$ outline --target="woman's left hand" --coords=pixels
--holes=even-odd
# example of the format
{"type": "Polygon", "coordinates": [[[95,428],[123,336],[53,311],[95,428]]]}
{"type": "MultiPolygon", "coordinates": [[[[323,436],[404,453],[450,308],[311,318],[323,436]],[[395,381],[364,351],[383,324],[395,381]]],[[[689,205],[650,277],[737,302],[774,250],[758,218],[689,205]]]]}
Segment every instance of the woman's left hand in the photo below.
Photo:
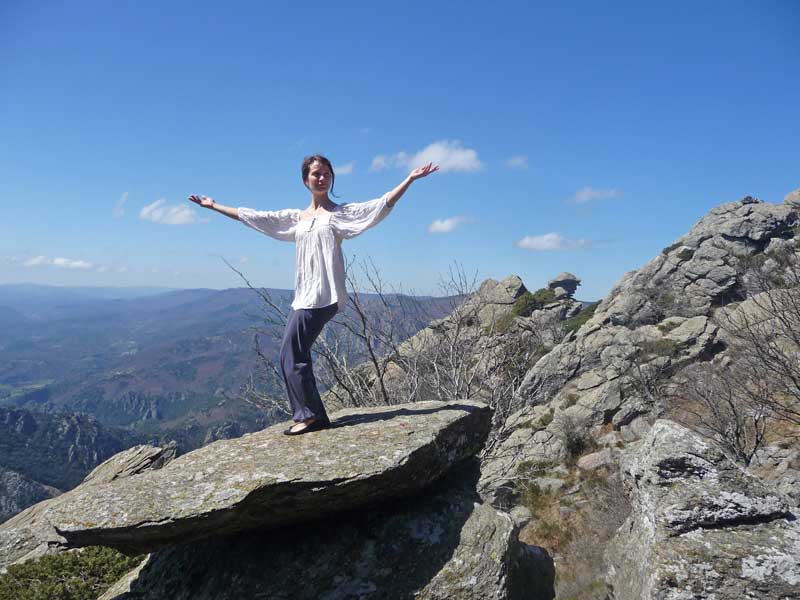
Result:
{"type": "Polygon", "coordinates": [[[420,178],[426,177],[426,176],[439,170],[439,166],[434,164],[431,162],[428,164],[413,170],[409,175],[409,178],[413,181],[420,178]]]}

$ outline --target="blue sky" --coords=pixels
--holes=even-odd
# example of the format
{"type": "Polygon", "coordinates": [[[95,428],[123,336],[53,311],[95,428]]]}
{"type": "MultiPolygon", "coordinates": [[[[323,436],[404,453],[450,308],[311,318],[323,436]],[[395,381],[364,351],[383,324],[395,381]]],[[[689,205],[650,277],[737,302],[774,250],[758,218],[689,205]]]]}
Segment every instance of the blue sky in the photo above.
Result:
{"type": "Polygon", "coordinates": [[[185,201],[190,193],[210,195],[221,203],[267,210],[308,205],[309,195],[300,182],[299,164],[306,153],[326,153],[338,169],[336,188],[342,202],[374,199],[401,181],[415,161],[434,156],[449,168],[414,184],[387,221],[344,246],[347,255],[373,259],[388,283],[421,293],[436,292],[439,279],[455,261],[481,278],[518,274],[534,290],[565,269],[583,278],[578,298],[600,299],[625,272],[640,266],[681,235],[714,205],[751,195],[776,203],[800,184],[800,2],[794,0],[751,2],[440,2],[374,3],[40,1],[2,0],[0,8],[0,283],[32,282],[59,285],[142,285],[225,288],[242,284],[220,257],[238,266],[255,285],[292,288],[294,248],[185,201]]]}

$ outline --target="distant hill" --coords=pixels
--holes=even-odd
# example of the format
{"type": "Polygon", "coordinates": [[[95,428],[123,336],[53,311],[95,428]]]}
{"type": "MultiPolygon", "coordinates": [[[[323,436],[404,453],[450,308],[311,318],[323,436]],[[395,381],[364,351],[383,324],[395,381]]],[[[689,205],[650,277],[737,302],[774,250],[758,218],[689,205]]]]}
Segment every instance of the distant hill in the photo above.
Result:
{"type": "Polygon", "coordinates": [[[27,410],[0,407],[0,467],[23,474],[30,479],[62,491],[77,485],[93,467],[114,454],[136,443],[137,439],[125,430],[105,427],[89,415],[61,414],[46,414],[27,410]]]}
{"type": "MultiPolygon", "coordinates": [[[[184,450],[219,436],[234,435],[265,426],[264,416],[250,405],[236,399],[241,387],[259,367],[253,345],[256,328],[263,324],[264,302],[249,288],[176,290],[130,299],[88,297],[84,291],[67,288],[65,297],[58,296],[63,288],[0,286],[0,297],[14,312],[0,337],[0,405],[54,412],[77,412],[91,414],[106,426],[124,427],[155,440],[175,438],[184,450]],[[26,293],[30,298],[26,308],[22,300],[26,293]]],[[[424,306],[425,310],[405,314],[394,323],[402,336],[410,336],[427,324],[427,320],[445,315],[450,307],[448,299],[387,296],[387,301],[424,306]]],[[[288,312],[292,294],[290,290],[266,290],[282,311],[288,312]]],[[[262,350],[268,358],[277,358],[279,340],[273,336],[261,337],[262,350]]],[[[363,295],[362,300],[369,311],[378,306],[378,297],[363,295]]]]}

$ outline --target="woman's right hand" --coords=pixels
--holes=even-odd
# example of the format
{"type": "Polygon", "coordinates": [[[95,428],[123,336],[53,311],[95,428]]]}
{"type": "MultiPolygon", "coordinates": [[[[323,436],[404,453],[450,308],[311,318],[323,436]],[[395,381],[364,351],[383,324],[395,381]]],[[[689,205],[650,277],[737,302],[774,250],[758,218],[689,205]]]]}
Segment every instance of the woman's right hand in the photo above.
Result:
{"type": "Polygon", "coordinates": [[[212,208],[216,202],[213,199],[206,196],[191,195],[187,198],[191,201],[205,208],[212,208]]]}

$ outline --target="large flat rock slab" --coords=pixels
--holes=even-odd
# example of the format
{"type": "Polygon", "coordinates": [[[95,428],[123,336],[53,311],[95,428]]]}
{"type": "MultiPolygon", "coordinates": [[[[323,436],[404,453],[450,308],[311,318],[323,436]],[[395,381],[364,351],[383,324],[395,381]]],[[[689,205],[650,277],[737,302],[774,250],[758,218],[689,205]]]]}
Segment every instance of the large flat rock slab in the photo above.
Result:
{"type": "Polygon", "coordinates": [[[425,402],[387,407],[349,409],[335,414],[332,429],[291,437],[282,435],[286,423],[232,440],[221,440],[176,459],[161,469],[92,486],[81,486],[50,503],[42,514],[70,547],[104,545],[130,553],[149,552],[172,545],[245,530],[271,528],[325,517],[339,511],[357,508],[391,498],[405,496],[431,483],[456,463],[476,453],[484,443],[490,427],[490,408],[481,402],[457,401],[449,403],[425,402]]]}
{"type": "Polygon", "coordinates": [[[236,600],[248,598],[353,600],[413,599],[420,600],[542,600],[552,598],[553,569],[550,557],[518,541],[517,528],[509,516],[482,502],[475,491],[475,463],[455,470],[418,496],[365,510],[347,512],[335,518],[268,532],[247,532],[176,547],[150,554],[145,562],[112,587],[100,600],[236,600]]]}

